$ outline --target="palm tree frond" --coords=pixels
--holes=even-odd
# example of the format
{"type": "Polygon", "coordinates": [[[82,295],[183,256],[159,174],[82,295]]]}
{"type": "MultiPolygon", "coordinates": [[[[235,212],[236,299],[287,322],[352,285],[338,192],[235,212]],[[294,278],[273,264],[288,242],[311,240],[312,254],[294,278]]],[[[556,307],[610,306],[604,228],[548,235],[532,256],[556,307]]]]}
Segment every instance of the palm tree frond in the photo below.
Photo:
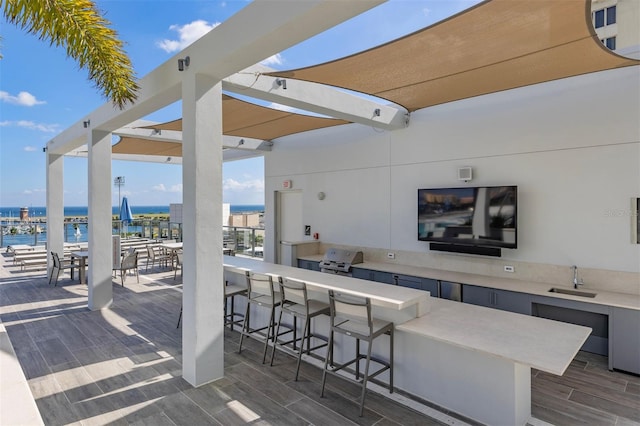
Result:
{"type": "Polygon", "coordinates": [[[135,80],[135,75],[129,58],[124,50],[122,41],[118,37],[116,31],[109,27],[110,23],[102,17],[92,0],[0,0],[0,8],[7,21],[35,35],[44,41],[48,41],[51,45],[64,47],[68,56],[76,60],[80,67],[87,70],[90,78],[99,90],[119,108],[123,109],[128,103],[133,103],[136,99],[139,88],[135,80]]]}

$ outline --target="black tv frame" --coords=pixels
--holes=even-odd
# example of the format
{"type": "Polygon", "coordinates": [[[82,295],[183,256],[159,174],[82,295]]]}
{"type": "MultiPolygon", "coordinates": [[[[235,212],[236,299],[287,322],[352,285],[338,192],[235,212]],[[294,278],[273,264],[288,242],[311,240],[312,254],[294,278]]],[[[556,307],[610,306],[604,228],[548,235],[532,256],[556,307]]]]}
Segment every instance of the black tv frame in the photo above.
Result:
{"type": "MultiPolygon", "coordinates": [[[[424,241],[429,243],[429,249],[432,251],[447,252],[465,254],[479,255],[495,257],[502,257],[502,248],[517,249],[517,226],[516,228],[516,239],[514,247],[506,247],[499,245],[492,245],[488,240],[486,244],[480,244],[476,243],[472,244],[465,244],[460,242],[440,241],[431,241],[418,238],[419,241],[424,241]]],[[[488,186],[478,186],[478,188],[512,187],[514,187],[516,192],[516,197],[517,197],[518,189],[517,185],[492,185],[488,186]]],[[[418,192],[426,190],[469,188],[470,187],[464,187],[436,188],[418,188],[418,192]]],[[[517,198],[514,208],[514,215],[517,224],[517,198]]]]}

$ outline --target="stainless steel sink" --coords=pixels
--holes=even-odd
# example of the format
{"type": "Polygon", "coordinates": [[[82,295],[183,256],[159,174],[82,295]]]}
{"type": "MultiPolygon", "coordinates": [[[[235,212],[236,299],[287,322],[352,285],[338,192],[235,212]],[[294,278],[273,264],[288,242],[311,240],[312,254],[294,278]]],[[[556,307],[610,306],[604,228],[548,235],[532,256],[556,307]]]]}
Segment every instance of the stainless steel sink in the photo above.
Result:
{"type": "Polygon", "coordinates": [[[594,298],[596,295],[596,293],[585,292],[583,291],[575,290],[560,288],[551,288],[548,292],[570,295],[590,298],[594,298]]]}

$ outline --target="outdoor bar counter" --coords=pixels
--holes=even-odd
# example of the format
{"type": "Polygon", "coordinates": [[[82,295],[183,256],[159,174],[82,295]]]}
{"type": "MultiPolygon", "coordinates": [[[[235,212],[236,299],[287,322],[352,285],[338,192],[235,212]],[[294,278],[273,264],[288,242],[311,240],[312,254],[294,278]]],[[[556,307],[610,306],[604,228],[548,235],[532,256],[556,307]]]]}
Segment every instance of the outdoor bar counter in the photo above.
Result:
{"type": "MultiPolygon", "coordinates": [[[[224,256],[225,279],[231,282],[243,283],[245,271],[251,271],[296,279],[306,282],[313,296],[328,301],[327,290],[332,289],[371,298],[375,316],[393,320],[396,326],[395,339],[394,384],[396,388],[482,423],[496,425],[524,425],[529,421],[531,414],[531,367],[561,376],[590,333],[590,328],[430,297],[428,292],[337,275],[329,274],[239,257],[224,256]]],[[[374,344],[374,352],[384,357],[386,340],[374,344]]],[[[316,331],[324,335],[330,322],[316,321],[316,331]]],[[[337,358],[353,356],[353,347],[335,353],[337,358]]]]}

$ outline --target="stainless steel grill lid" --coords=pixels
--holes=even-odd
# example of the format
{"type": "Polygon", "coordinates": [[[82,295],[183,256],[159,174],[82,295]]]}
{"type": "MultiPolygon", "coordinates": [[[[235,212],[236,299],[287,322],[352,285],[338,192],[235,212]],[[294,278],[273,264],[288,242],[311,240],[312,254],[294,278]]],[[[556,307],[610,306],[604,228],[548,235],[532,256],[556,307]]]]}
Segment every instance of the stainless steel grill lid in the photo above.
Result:
{"type": "Polygon", "coordinates": [[[363,263],[363,252],[361,251],[343,249],[333,248],[329,248],[325,253],[323,258],[319,263],[321,272],[351,274],[351,268],[353,264],[363,263]]]}

